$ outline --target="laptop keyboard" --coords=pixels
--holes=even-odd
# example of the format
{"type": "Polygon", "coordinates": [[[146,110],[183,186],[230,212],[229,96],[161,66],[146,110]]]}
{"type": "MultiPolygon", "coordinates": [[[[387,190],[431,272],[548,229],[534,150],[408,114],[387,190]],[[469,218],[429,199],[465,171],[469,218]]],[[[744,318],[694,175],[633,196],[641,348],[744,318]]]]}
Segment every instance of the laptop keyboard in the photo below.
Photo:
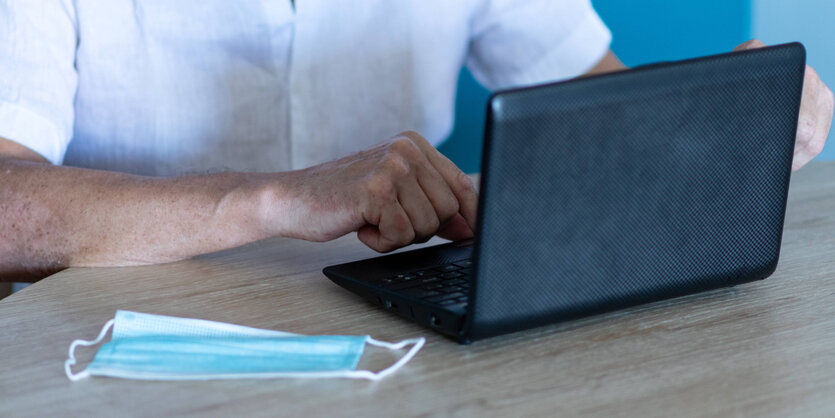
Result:
{"type": "Polygon", "coordinates": [[[382,287],[425,300],[429,302],[438,304],[450,310],[462,310],[466,309],[472,274],[472,262],[469,258],[444,265],[386,277],[379,283],[382,287]]]}

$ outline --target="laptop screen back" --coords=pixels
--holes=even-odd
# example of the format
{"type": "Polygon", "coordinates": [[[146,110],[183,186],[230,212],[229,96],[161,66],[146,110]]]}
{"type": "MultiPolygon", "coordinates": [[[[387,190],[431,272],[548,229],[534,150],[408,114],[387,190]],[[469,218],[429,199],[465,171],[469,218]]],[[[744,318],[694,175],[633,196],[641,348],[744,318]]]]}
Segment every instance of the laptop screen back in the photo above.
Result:
{"type": "Polygon", "coordinates": [[[476,339],[592,313],[763,278],[773,271],[778,259],[806,56],[801,44],[788,45],[671,64],[535,88],[496,93],[490,102],[481,191],[480,233],[476,250],[477,285],[472,295],[465,333],[476,339]]]}

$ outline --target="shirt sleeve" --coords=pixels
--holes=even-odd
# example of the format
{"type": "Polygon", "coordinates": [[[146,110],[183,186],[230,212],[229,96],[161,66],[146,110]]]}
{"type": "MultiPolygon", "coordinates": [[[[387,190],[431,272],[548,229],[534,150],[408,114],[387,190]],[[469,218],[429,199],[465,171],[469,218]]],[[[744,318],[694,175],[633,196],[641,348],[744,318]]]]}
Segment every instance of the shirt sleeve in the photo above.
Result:
{"type": "Polygon", "coordinates": [[[75,11],[72,0],[0,0],[0,78],[0,136],[19,143],[37,152],[54,164],[61,164],[73,132],[74,112],[74,102],[78,81],[75,65],[75,58],[78,41],[75,11]]]}
{"type": "Polygon", "coordinates": [[[608,50],[611,40],[611,33],[595,12],[589,0],[485,0],[474,16],[471,25],[471,40],[466,64],[477,80],[492,90],[546,82],[575,77],[585,73],[600,61],[608,50]]]}

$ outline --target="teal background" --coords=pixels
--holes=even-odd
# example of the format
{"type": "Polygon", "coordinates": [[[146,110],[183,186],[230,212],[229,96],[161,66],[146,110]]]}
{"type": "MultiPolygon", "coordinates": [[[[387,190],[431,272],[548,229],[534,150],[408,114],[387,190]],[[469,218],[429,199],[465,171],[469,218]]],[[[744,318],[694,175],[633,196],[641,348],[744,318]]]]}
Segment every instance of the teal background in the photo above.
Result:
{"type": "MultiPolygon", "coordinates": [[[[751,38],[751,3],[747,0],[592,0],[596,9],[613,34],[612,50],[628,67],[651,62],[686,58],[730,51],[737,45],[751,38]]],[[[484,127],[484,118],[489,92],[477,83],[465,68],[459,78],[455,125],[450,137],[438,148],[466,172],[477,172],[480,168],[481,149],[484,127]]]]}

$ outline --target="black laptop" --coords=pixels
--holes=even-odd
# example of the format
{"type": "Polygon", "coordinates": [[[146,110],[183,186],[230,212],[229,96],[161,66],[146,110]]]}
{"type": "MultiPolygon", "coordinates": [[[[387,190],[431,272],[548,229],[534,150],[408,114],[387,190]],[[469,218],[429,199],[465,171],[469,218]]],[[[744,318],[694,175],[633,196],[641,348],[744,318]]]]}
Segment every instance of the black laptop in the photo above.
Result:
{"type": "Polygon", "coordinates": [[[564,320],[765,278],[775,270],[779,254],[805,65],[805,48],[796,43],[755,50],[647,66],[612,74],[495,93],[489,101],[481,179],[478,226],[474,239],[328,267],[323,272],[334,282],[387,309],[447,335],[463,343],[564,320]]]}

